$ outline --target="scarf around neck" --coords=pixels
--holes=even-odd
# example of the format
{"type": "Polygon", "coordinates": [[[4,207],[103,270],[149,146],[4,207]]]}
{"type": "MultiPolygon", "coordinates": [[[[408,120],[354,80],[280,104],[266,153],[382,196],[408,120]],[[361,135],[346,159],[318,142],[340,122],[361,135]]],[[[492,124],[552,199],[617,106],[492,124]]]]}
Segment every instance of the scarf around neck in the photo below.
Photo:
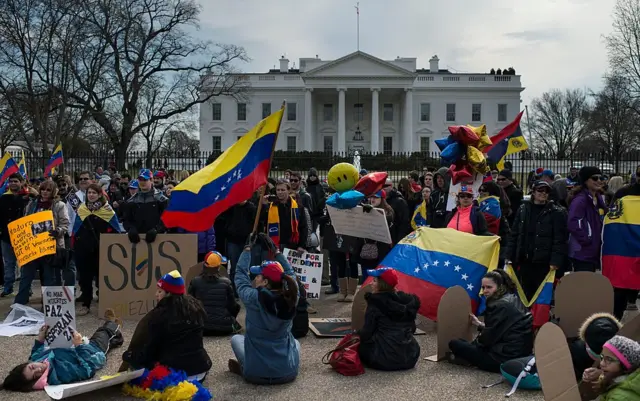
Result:
{"type": "MultiPolygon", "coordinates": [[[[267,233],[277,247],[279,247],[281,239],[280,236],[280,221],[278,205],[273,202],[269,206],[267,221],[267,233]]],[[[289,243],[296,244],[299,242],[299,234],[298,230],[299,220],[299,212],[298,205],[294,198],[290,196],[291,204],[290,211],[291,209],[291,237],[289,243]]]]}
{"type": "Polygon", "coordinates": [[[119,233],[123,232],[122,228],[116,216],[114,211],[108,203],[102,203],[103,199],[102,198],[95,202],[90,202],[82,203],[77,210],[76,219],[74,223],[72,232],[74,236],[78,231],[87,217],[93,215],[108,223],[110,227],[107,232],[114,232],[119,233]]]}

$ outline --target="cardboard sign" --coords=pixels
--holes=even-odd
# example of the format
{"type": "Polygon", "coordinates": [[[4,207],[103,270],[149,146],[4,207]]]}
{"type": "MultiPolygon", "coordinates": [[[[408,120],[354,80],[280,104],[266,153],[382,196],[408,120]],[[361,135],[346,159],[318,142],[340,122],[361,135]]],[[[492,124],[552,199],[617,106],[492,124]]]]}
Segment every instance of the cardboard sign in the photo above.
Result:
{"type": "MultiPolygon", "coordinates": [[[[462,184],[463,183],[459,183],[450,185],[449,190],[449,197],[448,195],[446,210],[449,211],[453,210],[456,206],[456,198],[462,184]]],[[[483,175],[476,172],[471,185],[473,189],[474,195],[475,200],[478,196],[478,191],[483,181],[483,175]]],[[[471,182],[471,179],[469,179],[464,182],[471,182]]]]}
{"type": "Polygon", "coordinates": [[[63,399],[105,388],[128,382],[139,377],[144,373],[144,369],[140,369],[135,371],[118,373],[114,375],[104,376],[97,380],[93,380],[84,382],[60,385],[45,386],[45,391],[49,397],[55,400],[63,399]]]}
{"type": "Polygon", "coordinates": [[[362,207],[358,206],[352,209],[339,209],[327,206],[328,211],[336,234],[349,235],[358,238],[365,238],[389,244],[392,242],[387,222],[385,213],[383,209],[375,208],[369,213],[364,212],[362,207]]]}
{"type": "Polygon", "coordinates": [[[547,323],[541,327],[536,337],[534,349],[537,369],[540,380],[545,401],[581,401],[580,392],[575,377],[572,360],[565,335],[562,329],[553,323],[547,323]]]}
{"type": "Polygon", "coordinates": [[[56,239],[51,237],[48,232],[54,229],[54,220],[52,211],[49,210],[29,215],[14,221],[8,224],[10,240],[16,256],[17,264],[21,267],[30,262],[46,255],[54,255],[56,252],[56,239]]]}
{"type": "Polygon", "coordinates": [[[367,302],[365,299],[365,294],[372,292],[372,285],[361,286],[361,287],[355,295],[353,300],[352,307],[352,314],[351,318],[353,330],[360,330],[364,325],[365,315],[367,307],[367,302]]]}
{"type": "Polygon", "coordinates": [[[450,351],[448,346],[450,341],[454,339],[463,339],[469,341],[472,339],[472,334],[469,314],[471,313],[471,304],[470,299],[466,291],[461,286],[455,286],[447,289],[443,295],[438,306],[437,316],[438,320],[437,327],[437,353],[424,359],[435,362],[445,359],[446,353],[450,351]]]}
{"type": "Polygon", "coordinates": [[[314,334],[319,337],[343,337],[347,334],[351,333],[352,331],[351,319],[347,318],[309,318],[309,327],[314,334]]]}
{"type": "Polygon", "coordinates": [[[51,348],[70,348],[72,345],[72,340],[73,332],[76,328],[75,301],[74,286],[49,286],[42,288],[45,323],[49,328],[45,340],[46,345],[51,348]]]}
{"type": "Polygon", "coordinates": [[[296,250],[285,248],[282,253],[287,259],[292,268],[304,286],[307,294],[307,299],[319,299],[321,288],[321,284],[323,260],[323,254],[319,254],[306,252],[300,252],[296,250]]]}
{"type": "Polygon", "coordinates": [[[124,319],[139,320],[156,306],[155,295],[157,282],[164,274],[177,269],[183,277],[188,276],[189,269],[197,263],[197,234],[159,234],[151,245],[142,239],[140,243],[134,244],[129,241],[126,234],[102,234],[100,240],[100,270],[99,285],[100,293],[99,312],[102,316],[107,308],[113,308],[116,314],[124,319]]]}
{"type": "Polygon", "coordinates": [[[557,285],[555,292],[555,306],[554,313],[566,337],[570,338],[578,336],[578,330],[584,321],[593,314],[602,312],[613,313],[613,289],[609,280],[599,273],[587,272],[577,272],[563,276],[557,285]]]}

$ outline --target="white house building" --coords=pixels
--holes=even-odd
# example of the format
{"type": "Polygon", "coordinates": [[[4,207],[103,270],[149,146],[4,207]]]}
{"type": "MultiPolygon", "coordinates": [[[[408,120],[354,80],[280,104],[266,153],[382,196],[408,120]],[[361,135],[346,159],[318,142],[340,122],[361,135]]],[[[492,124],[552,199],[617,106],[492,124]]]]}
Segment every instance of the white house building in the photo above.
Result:
{"type": "Polygon", "coordinates": [[[264,73],[243,74],[243,79],[249,81],[250,89],[247,102],[238,102],[230,97],[220,97],[200,106],[200,146],[202,151],[219,151],[227,148],[262,119],[281,106],[283,101],[287,102],[276,149],[293,151],[376,152],[408,152],[437,150],[434,140],[448,135],[447,126],[470,124],[475,126],[486,124],[489,135],[495,134],[519,113],[522,88],[520,77],[511,70],[502,75],[487,73],[455,73],[439,68],[439,60],[436,55],[430,60],[428,69],[417,69],[417,58],[401,58],[385,61],[358,50],[337,60],[322,60],[318,58],[301,58],[297,69],[291,68],[287,58],[280,58],[280,68],[264,73]]]}

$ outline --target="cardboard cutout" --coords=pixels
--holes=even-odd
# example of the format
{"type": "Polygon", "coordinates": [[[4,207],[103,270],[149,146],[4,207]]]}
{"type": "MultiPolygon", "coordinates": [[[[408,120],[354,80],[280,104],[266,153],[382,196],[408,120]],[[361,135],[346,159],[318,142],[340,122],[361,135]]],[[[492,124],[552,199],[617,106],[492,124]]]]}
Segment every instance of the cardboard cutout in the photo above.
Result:
{"type": "Polygon", "coordinates": [[[546,323],[539,331],[536,337],[534,346],[537,370],[541,383],[545,401],[581,401],[581,397],[575,377],[571,356],[563,329],[552,323],[546,323]]]}
{"type": "Polygon", "coordinates": [[[437,354],[424,358],[428,361],[436,362],[446,358],[446,353],[450,351],[448,345],[451,340],[456,339],[463,339],[469,341],[472,339],[472,333],[469,315],[471,312],[471,304],[470,299],[466,291],[461,286],[455,286],[447,289],[441,298],[438,308],[437,316],[438,320],[437,327],[437,354]]]}
{"type": "Polygon", "coordinates": [[[367,302],[365,299],[365,294],[372,292],[372,285],[367,285],[361,287],[354,297],[352,305],[351,319],[352,325],[352,330],[360,330],[364,325],[365,315],[367,306],[367,302]]]}
{"type": "Polygon", "coordinates": [[[560,326],[568,338],[576,337],[579,329],[582,324],[587,318],[593,314],[602,312],[613,313],[613,288],[608,279],[599,273],[585,272],[577,272],[563,276],[560,280],[555,290],[555,306],[554,313],[559,322],[560,326]]]}
{"type": "Polygon", "coordinates": [[[635,341],[640,341],[640,313],[624,324],[617,334],[631,339],[635,341]]]}

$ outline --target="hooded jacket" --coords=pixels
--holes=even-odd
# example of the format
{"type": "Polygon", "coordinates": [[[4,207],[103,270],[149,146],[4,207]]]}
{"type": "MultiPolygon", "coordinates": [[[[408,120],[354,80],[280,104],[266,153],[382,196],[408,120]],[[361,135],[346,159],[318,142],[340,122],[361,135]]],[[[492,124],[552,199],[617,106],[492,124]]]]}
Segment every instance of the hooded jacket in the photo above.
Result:
{"type": "Polygon", "coordinates": [[[89,379],[93,377],[97,370],[101,369],[106,364],[106,357],[105,353],[92,343],[83,344],[70,348],[46,348],[43,343],[36,340],[31,352],[30,361],[39,362],[48,361],[49,365],[47,380],[48,385],[70,384],[89,379]]]}
{"type": "Polygon", "coordinates": [[[636,369],[636,370],[626,375],[620,376],[615,379],[610,387],[600,396],[599,400],[604,401],[640,401],[640,369],[636,369]]]}
{"type": "Polygon", "coordinates": [[[317,228],[317,221],[318,217],[322,216],[324,210],[326,197],[325,191],[319,178],[318,173],[316,169],[313,168],[309,170],[309,176],[314,175],[317,177],[315,181],[309,180],[307,177],[306,184],[307,182],[306,192],[311,196],[313,205],[313,210],[311,210],[311,217],[313,221],[313,226],[317,228]]]}
{"type": "Polygon", "coordinates": [[[364,326],[358,333],[360,339],[359,354],[363,363],[371,368],[390,371],[412,369],[416,364],[420,355],[420,347],[413,335],[416,329],[415,322],[417,312],[420,307],[420,300],[415,295],[398,291],[399,292],[366,293],[365,298],[367,305],[364,326]]]}
{"type": "Polygon", "coordinates": [[[450,181],[448,172],[448,168],[443,167],[438,169],[433,178],[434,188],[431,194],[427,211],[428,216],[427,221],[430,222],[430,227],[435,228],[445,228],[446,226],[447,206],[450,181]],[[438,182],[438,177],[442,177],[444,180],[444,187],[439,187],[438,182]]]}
{"type": "Polygon", "coordinates": [[[596,313],[587,318],[580,327],[578,333],[578,338],[570,341],[569,348],[576,377],[577,380],[581,380],[584,370],[594,365],[594,360],[587,351],[588,346],[594,353],[599,355],[602,351],[603,345],[610,339],[616,335],[622,326],[620,322],[612,315],[608,313],[596,313]]]}
{"type": "Polygon", "coordinates": [[[587,189],[583,189],[572,200],[569,207],[569,217],[567,227],[570,235],[569,242],[569,257],[582,261],[599,264],[602,244],[602,234],[604,213],[607,209],[602,195],[597,195],[596,202],[598,203],[594,206],[594,198],[587,189]]]}

